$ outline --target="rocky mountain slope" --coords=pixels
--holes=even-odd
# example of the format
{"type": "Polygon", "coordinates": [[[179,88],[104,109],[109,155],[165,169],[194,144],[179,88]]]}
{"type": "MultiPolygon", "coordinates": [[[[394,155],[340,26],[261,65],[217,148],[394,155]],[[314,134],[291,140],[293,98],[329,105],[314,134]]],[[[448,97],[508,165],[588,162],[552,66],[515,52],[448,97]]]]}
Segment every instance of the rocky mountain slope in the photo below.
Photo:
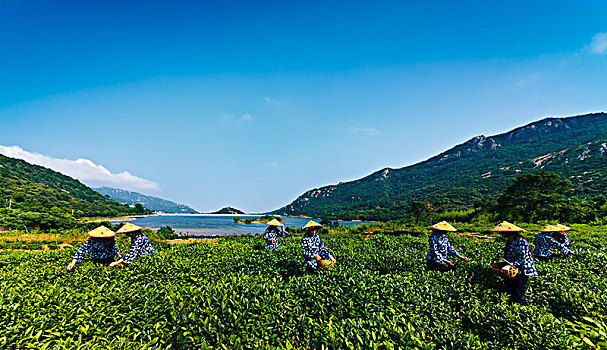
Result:
{"type": "Polygon", "coordinates": [[[518,174],[543,170],[558,173],[572,181],[576,196],[591,198],[603,192],[607,187],[607,113],[595,113],[565,118],[547,118],[496,136],[477,136],[438,155],[420,163],[397,169],[385,168],[359,180],[309,190],[290,204],[273,212],[277,214],[314,216],[335,219],[373,219],[382,220],[398,218],[407,215],[407,208],[410,202],[416,200],[448,200],[457,207],[468,207],[481,198],[495,199],[511,182],[518,174]]]}

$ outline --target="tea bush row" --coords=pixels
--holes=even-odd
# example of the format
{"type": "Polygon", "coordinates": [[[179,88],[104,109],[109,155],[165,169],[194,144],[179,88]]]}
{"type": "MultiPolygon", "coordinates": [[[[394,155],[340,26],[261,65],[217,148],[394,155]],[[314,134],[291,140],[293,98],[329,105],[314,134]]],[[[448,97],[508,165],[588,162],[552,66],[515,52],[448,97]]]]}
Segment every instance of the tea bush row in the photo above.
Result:
{"type": "Polygon", "coordinates": [[[571,235],[575,256],[537,264],[541,278],[531,279],[527,298],[533,307],[507,306],[502,281],[489,272],[488,264],[501,253],[504,241],[484,241],[452,236],[451,241],[471,262],[460,262],[457,270],[445,273],[424,270],[427,237],[373,235],[368,239],[354,235],[329,235],[322,238],[337,253],[338,263],[334,270],[311,275],[303,272],[299,250],[300,235],[282,239],[279,251],[264,251],[261,238],[235,237],[221,239],[217,242],[174,246],[158,246],[156,255],[139,259],[126,269],[109,269],[85,262],[70,273],[65,268],[75,250],[0,253],[0,330],[0,347],[11,349],[77,349],[202,348],[224,349],[247,348],[287,348],[310,349],[335,348],[407,348],[430,349],[438,348],[505,349],[536,348],[541,349],[586,348],[602,343],[607,312],[607,278],[605,267],[607,253],[605,231],[597,228],[587,228],[571,235]]]}

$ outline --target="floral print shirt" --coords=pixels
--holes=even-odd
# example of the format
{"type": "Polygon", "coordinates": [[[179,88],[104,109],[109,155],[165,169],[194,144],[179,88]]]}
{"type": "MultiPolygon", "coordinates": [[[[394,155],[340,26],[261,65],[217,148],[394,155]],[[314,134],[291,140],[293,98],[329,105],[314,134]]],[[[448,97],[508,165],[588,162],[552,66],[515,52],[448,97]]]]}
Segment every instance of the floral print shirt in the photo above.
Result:
{"type": "Polygon", "coordinates": [[[278,237],[287,237],[287,233],[283,230],[277,229],[279,228],[272,226],[270,226],[265,230],[264,235],[264,239],[266,243],[265,248],[266,249],[275,249],[279,248],[278,241],[278,237]]]}
{"type": "Polygon", "coordinates": [[[131,246],[129,252],[121,259],[125,263],[130,264],[136,258],[156,253],[148,238],[142,233],[134,235],[131,239],[131,246]]]}
{"type": "Polygon", "coordinates": [[[113,257],[120,252],[117,249],[115,238],[114,237],[106,238],[96,238],[90,237],[84,244],[79,247],[75,254],[73,258],[77,263],[81,263],[84,259],[87,252],[91,258],[97,260],[114,258],[113,257]]]}
{"type": "Polygon", "coordinates": [[[560,243],[556,240],[550,235],[546,233],[540,233],[535,237],[533,242],[535,246],[534,255],[542,257],[550,257],[552,254],[552,248],[556,249],[560,251],[565,255],[566,255],[570,252],[565,245],[560,243]]]}
{"type": "MultiPolygon", "coordinates": [[[[311,235],[306,233],[302,238],[301,247],[301,253],[304,258],[304,266],[315,269],[318,267],[317,261],[314,257],[315,254],[321,255],[321,249],[326,248],[324,244],[318,234],[311,235]]],[[[328,251],[323,249],[323,253],[328,251]]]]}
{"type": "Polygon", "coordinates": [[[442,264],[445,264],[445,260],[448,260],[448,254],[455,256],[459,255],[455,248],[451,245],[448,239],[444,233],[432,233],[428,239],[429,249],[426,259],[432,261],[442,264]]]}
{"type": "Polygon", "coordinates": [[[534,264],[533,257],[529,243],[520,235],[517,235],[508,239],[504,251],[505,259],[517,268],[518,268],[518,274],[522,274],[533,277],[538,277],[538,273],[534,264]]]}

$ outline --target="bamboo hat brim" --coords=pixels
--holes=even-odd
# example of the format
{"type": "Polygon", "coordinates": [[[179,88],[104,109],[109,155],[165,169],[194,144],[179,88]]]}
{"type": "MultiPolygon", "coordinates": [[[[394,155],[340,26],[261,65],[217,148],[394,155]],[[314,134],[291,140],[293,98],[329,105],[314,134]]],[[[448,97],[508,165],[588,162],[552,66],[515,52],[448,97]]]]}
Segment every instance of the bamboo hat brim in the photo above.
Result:
{"type": "Polygon", "coordinates": [[[571,228],[567,226],[561,224],[555,224],[557,225],[553,225],[561,230],[559,231],[567,231],[571,230],[571,228]]]}
{"type": "Polygon", "coordinates": [[[118,234],[132,232],[142,230],[143,228],[133,224],[127,223],[123,225],[116,233],[120,233],[118,234]]]}
{"type": "Polygon", "coordinates": [[[321,228],[324,226],[320,224],[311,220],[303,227],[301,228],[304,230],[312,228],[321,228]]]}
{"type": "Polygon", "coordinates": [[[555,226],[551,225],[546,225],[545,227],[540,230],[540,232],[558,232],[562,231],[561,229],[555,226]]]}
{"type": "Polygon", "coordinates": [[[443,221],[431,226],[432,229],[440,231],[455,232],[458,230],[446,221],[443,221]]]}
{"type": "Polygon", "coordinates": [[[525,230],[521,228],[506,221],[503,221],[503,222],[497,225],[497,226],[490,230],[490,232],[521,232],[525,231],[525,230]]]}
{"type": "Polygon", "coordinates": [[[267,225],[272,226],[285,226],[276,219],[274,219],[272,220],[268,222],[267,221],[267,225]]]}
{"type": "Polygon", "coordinates": [[[113,231],[104,226],[101,226],[87,233],[89,237],[102,238],[108,238],[113,237],[117,234],[113,231]]]}

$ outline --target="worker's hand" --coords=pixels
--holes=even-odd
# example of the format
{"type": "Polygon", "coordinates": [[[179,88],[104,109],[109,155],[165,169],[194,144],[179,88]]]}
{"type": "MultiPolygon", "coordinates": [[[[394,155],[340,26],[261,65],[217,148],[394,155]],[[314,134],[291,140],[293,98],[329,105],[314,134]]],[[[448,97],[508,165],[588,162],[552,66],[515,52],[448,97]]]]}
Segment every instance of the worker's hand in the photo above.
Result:
{"type": "Polygon", "coordinates": [[[117,255],[119,259],[125,256],[125,253],[119,252],[117,255]]]}
{"type": "Polygon", "coordinates": [[[322,260],[323,259],[319,256],[321,255],[316,254],[315,253],[314,258],[318,261],[322,260]]]}
{"type": "Polygon", "coordinates": [[[74,267],[76,264],[76,260],[72,260],[70,264],[68,264],[67,269],[69,271],[71,271],[74,267]]]}
{"type": "Polygon", "coordinates": [[[276,242],[276,239],[271,239],[271,242],[276,242]]]}
{"type": "Polygon", "coordinates": [[[113,262],[109,264],[109,267],[113,267],[118,266],[122,263],[122,260],[118,260],[118,261],[113,262]]]}
{"type": "Polygon", "coordinates": [[[465,261],[469,261],[469,259],[467,257],[463,256],[460,255],[459,258],[465,261]]]}
{"type": "Polygon", "coordinates": [[[454,263],[448,260],[445,260],[446,264],[452,266],[454,265],[454,263]]]}

